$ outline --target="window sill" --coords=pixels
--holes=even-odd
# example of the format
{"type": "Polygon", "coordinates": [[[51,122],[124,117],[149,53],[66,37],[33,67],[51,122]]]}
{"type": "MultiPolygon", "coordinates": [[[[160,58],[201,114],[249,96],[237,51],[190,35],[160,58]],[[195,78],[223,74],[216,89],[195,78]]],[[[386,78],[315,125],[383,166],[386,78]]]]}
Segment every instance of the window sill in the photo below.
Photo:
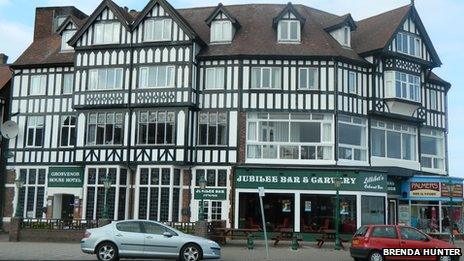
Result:
{"type": "Polygon", "coordinates": [[[301,41],[299,40],[278,40],[278,44],[301,44],[301,41]]]}
{"type": "Polygon", "coordinates": [[[233,42],[230,40],[226,40],[228,41],[210,41],[210,45],[223,45],[230,44],[233,42]]]}
{"type": "Polygon", "coordinates": [[[411,105],[422,106],[421,101],[416,101],[402,98],[394,97],[387,97],[383,99],[388,102],[390,101],[393,102],[397,102],[406,103],[411,105]]]}

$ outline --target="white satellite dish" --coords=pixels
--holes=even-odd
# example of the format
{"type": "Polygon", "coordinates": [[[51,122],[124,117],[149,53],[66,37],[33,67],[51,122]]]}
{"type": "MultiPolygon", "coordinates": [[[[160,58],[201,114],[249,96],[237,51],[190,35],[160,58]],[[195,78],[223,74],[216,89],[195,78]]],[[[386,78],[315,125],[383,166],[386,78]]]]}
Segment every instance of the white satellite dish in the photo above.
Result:
{"type": "Polygon", "coordinates": [[[12,121],[7,121],[3,123],[1,130],[2,136],[6,138],[6,139],[10,139],[15,138],[18,134],[18,126],[16,122],[12,121]]]}

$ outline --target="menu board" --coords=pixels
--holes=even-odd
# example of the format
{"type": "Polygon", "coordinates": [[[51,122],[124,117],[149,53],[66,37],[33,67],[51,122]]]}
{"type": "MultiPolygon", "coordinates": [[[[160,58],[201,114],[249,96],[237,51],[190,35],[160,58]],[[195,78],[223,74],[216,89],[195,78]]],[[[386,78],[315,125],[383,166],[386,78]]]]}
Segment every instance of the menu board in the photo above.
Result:
{"type": "Polygon", "coordinates": [[[410,225],[410,209],[409,205],[399,205],[398,208],[398,224],[401,225],[410,225]]]}

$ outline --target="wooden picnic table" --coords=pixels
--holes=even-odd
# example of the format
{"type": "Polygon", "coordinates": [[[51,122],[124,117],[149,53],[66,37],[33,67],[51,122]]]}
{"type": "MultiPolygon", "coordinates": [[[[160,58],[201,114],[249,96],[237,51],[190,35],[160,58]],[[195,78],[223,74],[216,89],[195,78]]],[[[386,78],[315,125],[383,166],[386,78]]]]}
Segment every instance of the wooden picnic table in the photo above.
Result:
{"type": "Polygon", "coordinates": [[[226,242],[226,238],[230,238],[231,240],[236,239],[247,239],[255,233],[261,231],[258,229],[248,229],[244,228],[240,229],[230,228],[215,228],[214,230],[219,233],[218,237],[224,240],[223,243],[225,244],[226,242]]]}
{"type": "MultiPolygon", "coordinates": [[[[335,242],[336,238],[336,230],[322,230],[322,235],[320,238],[316,238],[318,248],[321,248],[325,242],[335,242]]],[[[345,249],[343,243],[344,242],[348,242],[348,240],[342,239],[340,236],[340,245],[342,249],[345,249]]]]}
{"type": "Polygon", "coordinates": [[[296,234],[293,230],[293,228],[281,228],[276,236],[271,239],[275,241],[274,244],[275,247],[279,242],[280,241],[291,241],[296,237],[298,248],[300,245],[300,243],[299,242],[303,240],[297,232],[296,234]]]}

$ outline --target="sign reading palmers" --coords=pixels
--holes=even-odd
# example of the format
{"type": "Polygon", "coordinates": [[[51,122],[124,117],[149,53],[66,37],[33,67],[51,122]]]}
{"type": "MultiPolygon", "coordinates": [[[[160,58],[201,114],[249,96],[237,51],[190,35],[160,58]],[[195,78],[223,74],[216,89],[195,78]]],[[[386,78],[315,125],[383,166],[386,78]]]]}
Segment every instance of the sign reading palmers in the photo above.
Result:
{"type": "Polygon", "coordinates": [[[203,199],[206,200],[226,200],[226,189],[216,189],[210,188],[212,189],[207,188],[203,189],[196,188],[194,192],[194,199],[197,200],[201,200],[203,195],[203,199]]]}
{"type": "MultiPolygon", "coordinates": [[[[329,170],[325,171],[302,170],[256,169],[244,169],[237,169],[235,178],[236,188],[252,188],[263,187],[267,189],[281,189],[334,190],[334,180],[337,176],[337,172],[329,170]]],[[[357,173],[353,171],[344,171],[339,174],[342,179],[340,190],[358,191],[387,192],[387,177],[383,173],[369,172],[361,171],[357,173]]]]}
{"type": "Polygon", "coordinates": [[[439,197],[441,196],[440,191],[440,183],[438,182],[411,182],[410,185],[410,196],[413,197],[439,197]]]}
{"type": "Polygon", "coordinates": [[[48,175],[48,187],[82,187],[83,185],[84,173],[82,167],[50,167],[48,175]]]}

